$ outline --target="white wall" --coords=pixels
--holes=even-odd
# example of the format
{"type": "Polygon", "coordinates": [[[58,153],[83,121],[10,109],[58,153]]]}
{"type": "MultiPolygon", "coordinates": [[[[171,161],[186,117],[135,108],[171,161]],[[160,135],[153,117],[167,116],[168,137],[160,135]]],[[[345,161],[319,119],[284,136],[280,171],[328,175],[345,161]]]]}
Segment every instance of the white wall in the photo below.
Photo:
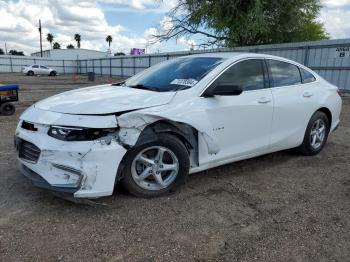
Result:
{"type": "MultiPolygon", "coordinates": [[[[47,50],[43,51],[43,57],[54,59],[63,60],[74,60],[102,58],[104,58],[108,56],[108,52],[102,52],[94,50],[84,49],[74,48],[76,49],[55,49],[47,50]]],[[[31,56],[36,57],[40,57],[40,52],[36,52],[36,53],[31,54],[31,56]]]]}

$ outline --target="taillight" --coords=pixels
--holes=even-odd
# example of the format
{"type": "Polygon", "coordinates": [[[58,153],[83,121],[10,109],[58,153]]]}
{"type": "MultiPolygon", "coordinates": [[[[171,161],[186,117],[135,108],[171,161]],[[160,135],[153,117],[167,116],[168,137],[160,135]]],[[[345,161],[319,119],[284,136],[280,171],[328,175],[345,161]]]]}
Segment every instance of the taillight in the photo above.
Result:
{"type": "Polygon", "coordinates": [[[337,88],[337,92],[340,97],[344,96],[343,95],[342,92],[338,89],[337,88]]]}

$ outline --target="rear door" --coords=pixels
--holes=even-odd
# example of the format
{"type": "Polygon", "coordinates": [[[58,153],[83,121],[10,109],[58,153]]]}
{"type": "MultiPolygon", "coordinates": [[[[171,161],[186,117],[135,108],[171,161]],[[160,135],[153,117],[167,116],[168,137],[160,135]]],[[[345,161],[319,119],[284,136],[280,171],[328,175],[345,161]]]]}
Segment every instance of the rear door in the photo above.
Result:
{"type": "Polygon", "coordinates": [[[274,108],[271,135],[270,151],[276,151],[299,146],[302,142],[307,124],[310,118],[311,103],[311,98],[312,94],[305,89],[306,86],[302,84],[302,79],[299,67],[293,64],[284,61],[274,60],[266,60],[268,66],[270,79],[270,87],[274,100],[274,108]]]}

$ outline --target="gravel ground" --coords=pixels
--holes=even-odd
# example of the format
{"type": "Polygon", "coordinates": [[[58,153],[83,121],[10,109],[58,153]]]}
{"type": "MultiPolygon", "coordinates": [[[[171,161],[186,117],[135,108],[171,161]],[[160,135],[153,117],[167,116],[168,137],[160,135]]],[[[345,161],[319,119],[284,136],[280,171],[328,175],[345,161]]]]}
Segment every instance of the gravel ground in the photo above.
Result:
{"type": "MultiPolygon", "coordinates": [[[[280,152],[227,165],[190,176],[186,185],[173,195],[152,199],[138,199],[118,189],[116,196],[104,200],[108,207],[93,207],[71,203],[56,197],[45,191],[34,187],[16,171],[16,156],[13,147],[13,136],[19,114],[33,102],[56,93],[91,84],[86,81],[86,77],[79,77],[78,81],[72,81],[70,76],[48,77],[29,77],[12,74],[0,74],[0,82],[21,84],[20,101],[17,105],[18,110],[15,116],[9,117],[0,116],[0,261],[197,261],[349,261],[350,251],[350,97],[344,98],[341,126],[330,138],[322,153],[314,157],[304,157],[288,152],[280,152]]],[[[96,83],[106,83],[107,78],[98,77],[96,83]]]]}

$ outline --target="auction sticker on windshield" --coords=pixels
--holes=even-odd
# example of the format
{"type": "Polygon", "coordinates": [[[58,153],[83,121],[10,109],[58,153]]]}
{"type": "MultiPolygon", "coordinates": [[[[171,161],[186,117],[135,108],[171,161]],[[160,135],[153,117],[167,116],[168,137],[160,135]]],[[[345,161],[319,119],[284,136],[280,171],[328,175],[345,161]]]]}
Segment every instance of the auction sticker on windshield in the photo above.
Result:
{"type": "Polygon", "coordinates": [[[175,79],[169,84],[175,85],[190,86],[194,86],[198,81],[194,79],[175,79]]]}

